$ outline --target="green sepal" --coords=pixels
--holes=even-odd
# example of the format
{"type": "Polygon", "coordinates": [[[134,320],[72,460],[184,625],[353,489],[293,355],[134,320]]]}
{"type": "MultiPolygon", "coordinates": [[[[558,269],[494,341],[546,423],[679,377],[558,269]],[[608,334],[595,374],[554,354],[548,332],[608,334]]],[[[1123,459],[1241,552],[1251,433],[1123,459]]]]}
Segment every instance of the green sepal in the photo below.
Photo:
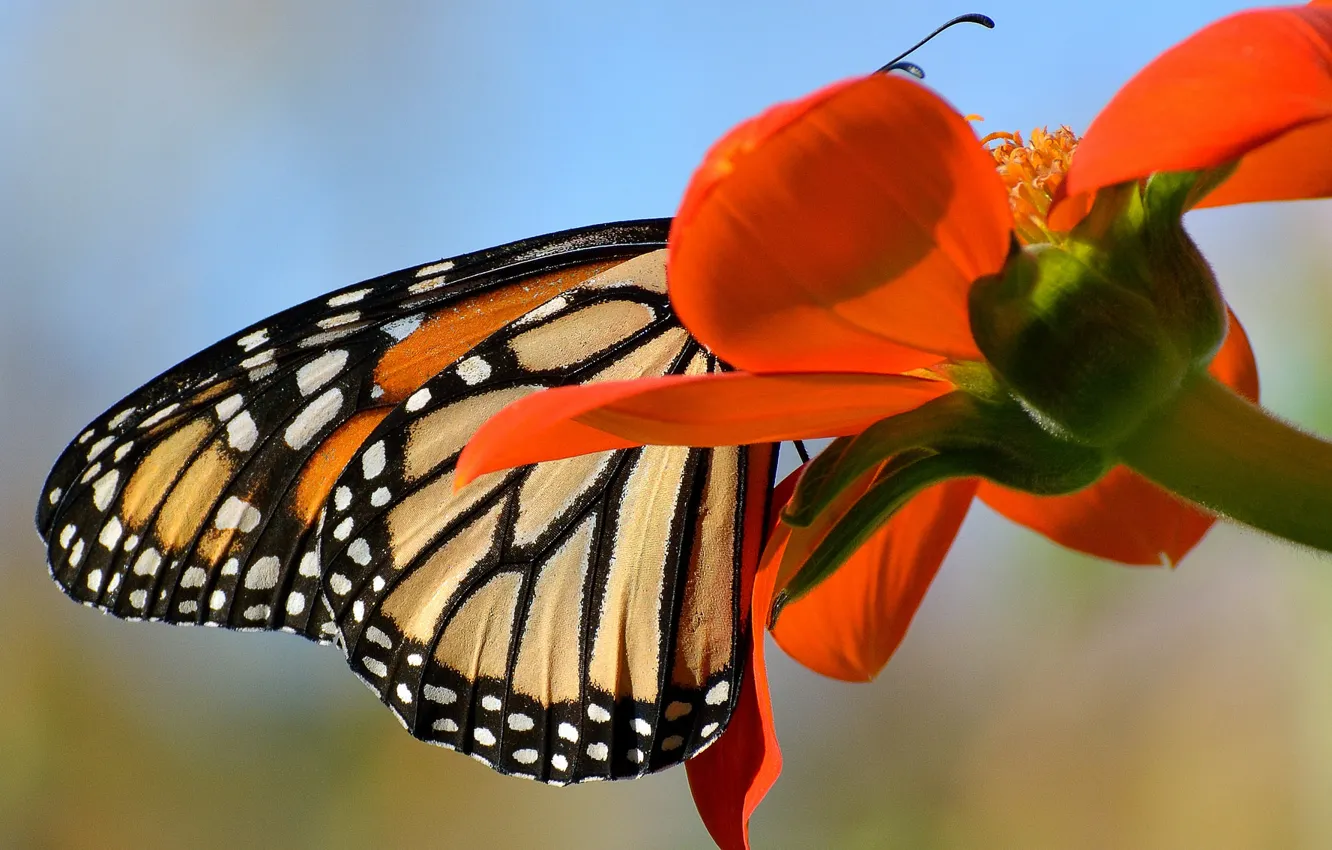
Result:
{"type": "Polygon", "coordinates": [[[979,348],[1012,390],[1053,427],[1072,438],[1095,446],[1112,447],[1127,438],[1147,416],[1174,397],[1186,376],[1211,360],[1225,335],[1226,311],[1212,271],[1182,227],[1181,217],[1201,189],[1216,179],[1214,172],[1157,174],[1143,184],[1133,182],[1101,190],[1089,215],[1058,245],[1032,246],[1009,259],[1002,272],[975,282],[969,296],[970,321],[979,348]]]}

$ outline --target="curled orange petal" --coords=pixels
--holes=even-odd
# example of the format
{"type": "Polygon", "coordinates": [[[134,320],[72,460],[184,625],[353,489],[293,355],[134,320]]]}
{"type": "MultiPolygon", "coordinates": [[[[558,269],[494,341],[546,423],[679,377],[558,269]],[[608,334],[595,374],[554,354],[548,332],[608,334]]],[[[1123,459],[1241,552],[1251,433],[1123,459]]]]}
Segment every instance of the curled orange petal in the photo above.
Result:
{"type": "MultiPolygon", "coordinates": [[[[1246,11],[1218,21],[1162,54],[1127,83],[1093,122],[1079,145],[1068,175],[1067,189],[1070,199],[1155,172],[1207,169],[1239,162],[1238,170],[1205,204],[1317,197],[1332,195],[1332,170],[1327,152],[1332,141],[1332,3],[1246,11]]],[[[1051,222],[1062,222],[1063,210],[1051,222]]]]}
{"type": "MultiPolygon", "coordinates": [[[[985,503],[1009,519],[1038,532],[1068,548],[1129,565],[1177,564],[1201,539],[1216,519],[1210,514],[1182,501],[1124,466],[1117,466],[1098,482],[1081,491],[1064,496],[1040,497],[1006,489],[989,482],[982,483],[978,494],[985,503]]],[[[1258,401],[1258,383],[1256,364],[1243,328],[1232,313],[1228,337],[1208,369],[1213,376],[1252,401],[1258,401]]]]}
{"type": "Polygon", "coordinates": [[[979,359],[968,323],[966,293],[973,280],[1000,269],[1009,247],[1011,219],[1004,190],[988,153],[979,145],[969,124],[940,98],[917,84],[883,74],[838,84],[742,124],[714,147],[690,184],[671,231],[668,275],[673,305],[687,327],[721,357],[751,372],[830,371],[901,372],[949,357],[979,359]]]}
{"type": "Polygon", "coordinates": [[[975,494],[977,483],[973,479],[945,482],[919,493],[827,579],[809,593],[784,607],[772,633],[784,651],[807,667],[826,676],[848,681],[869,681],[882,669],[902,640],[911,621],[953,541],[975,494]]]}
{"type": "Polygon", "coordinates": [[[853,434],[882,418],[904,412],[953,389],[947,381],[896,375],[824,374],[757,375],[735,372],[721,374],[661,377],[553,389],[531,394],[501,410],[476,432],[458,460],[456,482],[459,487],[482,474],[496,470],[599,451],[648,444],[702,446],[738,445],[853,434]]]}

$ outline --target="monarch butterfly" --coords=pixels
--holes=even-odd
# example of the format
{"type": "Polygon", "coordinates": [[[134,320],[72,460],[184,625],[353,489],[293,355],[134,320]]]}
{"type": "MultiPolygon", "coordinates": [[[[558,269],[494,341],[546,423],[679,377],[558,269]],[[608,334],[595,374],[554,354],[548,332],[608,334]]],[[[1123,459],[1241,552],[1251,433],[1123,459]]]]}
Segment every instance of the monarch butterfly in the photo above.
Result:
{"type": "Polygon", "coordinates": [[[415,737],[471,754],[500,771],[558,784],[636,776],[678,763],[717,740],[737,700],[749,629],[743,568],[758,559],[777,447],[634,448],[494,473],[453,493],[453,467],[461,447],[482,422],[508,402],[544,387],[649,375],[714,372],[728,368],[690,337],[672,311],[665,290],[665,243],[670,220],[607,224],[539,237],[385,275],[309,301],[223,340],[144,385],[98,418],[67,447],[48,476],[36,516],[52,575],[70,597],[121,618],[294,633],[341,647],[351,667],[415,737]]]}

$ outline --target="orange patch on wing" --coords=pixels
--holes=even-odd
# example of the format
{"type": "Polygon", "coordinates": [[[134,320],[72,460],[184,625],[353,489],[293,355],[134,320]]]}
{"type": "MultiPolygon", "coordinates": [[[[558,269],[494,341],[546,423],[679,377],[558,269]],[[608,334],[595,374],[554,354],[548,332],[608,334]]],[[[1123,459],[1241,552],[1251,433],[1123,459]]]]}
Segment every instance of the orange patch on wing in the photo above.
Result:
{"type": "Polygon", "coordinates": [[[386,406],[361,411],[339,427],[323,441],[307,461],[298,478],[292,505],[293,513],[307,526],[312,524],[345,466],[373,430],[392,410],[386,406]]]}
{"type": "Polygon", "coordinates": [[[624,259],[612,259],[562,269],[483,292],[446,307],[425,320],[420,327],[386,352],[375,369],[374,380],[384,390],[384,403],[398,404],[428,380],[487,337],[542,303],[621,263],[624,259]]]}

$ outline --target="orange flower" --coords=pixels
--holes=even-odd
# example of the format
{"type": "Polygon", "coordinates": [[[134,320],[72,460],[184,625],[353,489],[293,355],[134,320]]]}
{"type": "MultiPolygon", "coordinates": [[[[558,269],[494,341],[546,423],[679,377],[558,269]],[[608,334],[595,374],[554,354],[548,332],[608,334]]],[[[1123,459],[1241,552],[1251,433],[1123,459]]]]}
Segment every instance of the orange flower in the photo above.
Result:
{"type": "MultiPolygon", "coordinates": [[[[967,364],[985,364],[968,307],[973,284],[1002,274],[1022,244],[1061,239],[1087,216],[1096,193],[1161,172],[1204,171],[1193,205],[1332,196],[1332,1],[1318,0],[1306,7],[1256,10],[1219,21],[1161,56],[1125,86],[1094,122],[1069,165],[1070,134],[1036,135],[1031,146],[1009,135],[993,155],[979,142],[965,118],[914,81],[880,75],[840,83],[743,123],[713,147],[687,190],[671,234],[669,268],[671,301],[688,330],[739,371],[722,375],[680,376],[552,390],[527,397],[501,412],[477,433],[458,463],[459,484],[493,469],[648,443],[708,446],[871,434],[969,395],[967,364]]],[[[784,607],[773,633],[785,651],[816,671],[841,679],[866,680],[878,672],[898,645],[975,495],[1013,520],[1071,548],[1130,565],[1174,564],[1196,544],[1215,519],[1112,461],[1084,482],[1046,487],[1039,474],[1017,489],[1012,475],[991,474],[988,460],[930,476],[879,512],[892,519],[863,533],[839,569],[784,607]]],[[[762,640],[754,636],[743,696],[724,737],[687,765],[699,812],[719,846],[747,847],[747,818],[776,777],[780,765],[764,677],[762,640]]],[[[888,460],[827,498],[816,517],[777,527],[754,583],[753,622],[767,623],[775,594],[890,470],[888,460]]],[[[1229,334],[1207,368],[1212,376],[1253,401],[1257,395],[1256,367],[1242,329],[1232,316],[1229,334]]],[[[942,450],[904,468],[921,469],[946,455],[942,450]]],[[[776,495],[783,505],[795,481],[789,478],[776,495]]]]}

